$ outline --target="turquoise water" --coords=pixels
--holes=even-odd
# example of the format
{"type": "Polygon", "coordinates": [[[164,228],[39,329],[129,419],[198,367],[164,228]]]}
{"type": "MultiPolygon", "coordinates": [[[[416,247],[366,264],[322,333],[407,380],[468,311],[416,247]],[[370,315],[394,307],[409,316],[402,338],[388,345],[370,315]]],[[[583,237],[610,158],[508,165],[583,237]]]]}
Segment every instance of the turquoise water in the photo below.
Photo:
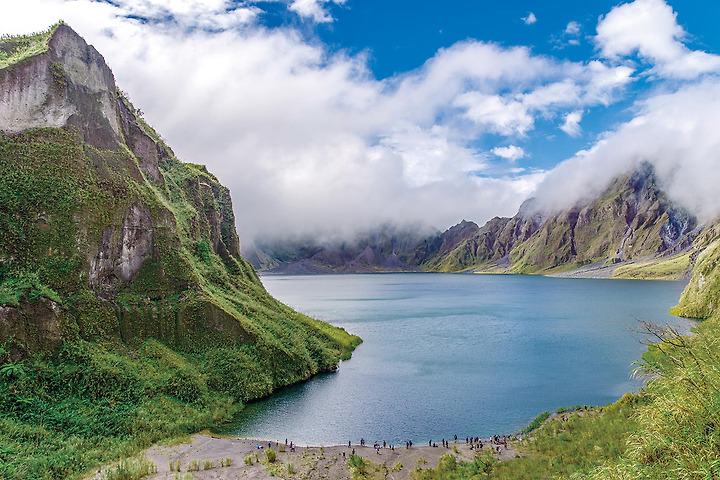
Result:
{"type": "Polygon", "coordinates": [[[431,439],[513,433],[523,428],[541,411],[577,404],[597,405],[613,402],[626,392],[636,390],[642,383],[630,377],[632,365],[646,349],[639,334],[632,332],[640,319],[687,328],[691,324],[666,313],[678,301],[684,282],[568,279],[513,275],[407,274],[374,275],[266,276],[261,279],[271,294],[299,311],[344,328],[365,340],[349,361],[342,362],[338,372],[320,375],[308,382],[281,390],[271,398],[248,405],[236,421],[222,429],[223,433],[315,445],[344,444],[349,440],[386,441],[400,444],[409,438],[420,445],[431,439]]]}

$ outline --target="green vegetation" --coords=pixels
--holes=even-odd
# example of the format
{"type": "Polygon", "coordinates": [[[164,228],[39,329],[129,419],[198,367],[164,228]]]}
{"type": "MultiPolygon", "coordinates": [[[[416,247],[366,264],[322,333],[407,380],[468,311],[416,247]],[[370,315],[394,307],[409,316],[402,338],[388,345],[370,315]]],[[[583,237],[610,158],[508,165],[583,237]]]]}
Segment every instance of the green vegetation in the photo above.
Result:
{"type": "Polygon", "coordinates": [[[104,472],[104,480],[139,480],[147,476],[157,472],[157,466],[145,457],[137,459],[121,460],[117,466],[104,472]]]}
{"type": "Polygon", "coordinates": [[[541,413],[530,422],[530,424],[522,430],[522,433],[525,434],[530,432],[540,427],[551,415],[550,411],[546,411],[541,413]]]}
{"type": "Polygon", "coordinates": [[[686,253],[669,257],[663,257],[644,262],[633,263],[619,267],[615,270],[612,276],[616,278],[641,279],[670,280],[679,280],[683,278],[691,268],[691,254],[687,251],[686,253]]]}
{"type": "MultiPolygon", "coordinates": [[[[347,465],[350,469],[351,477],[354,480],[373,480],[378,478],[376,474],[379,470],[379,465],[373,463],[365,459],[361,456],[351,454],[348,458],[347,465]]],[[[380,478],[385,478],[381,476],[380,478]]]]}
{"type": "MultiPolygon", "coordinates": [[[[130,116],[123,142],[114,150],[100,150],[84,143],[82,133],[73,129],[38,128],[13,136],[0,135],[0,326],[0,479],[77,479],[93,468],[134,455],[156,442],[181,437],[229,420],[249,400],[265,396],[280,387],[306,379],[318,372],[334,370],[341,359],[348,358],[360,339],[325,323],[301,315],[270,297],[247,262],[240,256],[229,191],[202,166],[181,163],[140,118],[130,116]],[[156,142],[160,180],[148,180],[130,146],[147,138],[156,142]],[[128,226],[134,243],[125,256],[139,255],[136,269],[123,278],[117,267],[128,226]]],[[[41,53],[51,31],[42,36],[2,39],[0,67],[41,53]]],[[[136,112],[125,99],[119,99],[131,112],[136,112]]],[[[50,68],[60,76],[62,64],[50,68]]]]}
{"type": "Polygon", "coordinates": [[[46,31],[41,32],[29,35],[9,36],[4,35],[0,37],[0,69],[3,69],[43,53],[48,50],[48,42],[53,32],[58,26],[63,24],[63,22],[59,22],[46,31]]]}
{"type": "Polygon", "coordinates": [[[276,461],[277,457],[277,453],[274,449],[270,448],[268,448],[268,449],[264,451],[264,455],[267,462],[269,463],[273,463],[276,461]]]}
{"type": "MultiPolygon", "coordinates": [[[[445,454],[439,460],[438,466],[434,469],[423,469],[418,466],[413,473],[412,479],[417,480],[439,480],[443,479],[464,480],[472,480],[486,478],[493,470],[493,466],[497,464],[497,460],[486,454],[480,454],[476,455],[472,462],[458,462],[456,458],[450,454],[445,454]]],[[[495,477],[498,478],[507,478],[505,477],[495,477]]]]}

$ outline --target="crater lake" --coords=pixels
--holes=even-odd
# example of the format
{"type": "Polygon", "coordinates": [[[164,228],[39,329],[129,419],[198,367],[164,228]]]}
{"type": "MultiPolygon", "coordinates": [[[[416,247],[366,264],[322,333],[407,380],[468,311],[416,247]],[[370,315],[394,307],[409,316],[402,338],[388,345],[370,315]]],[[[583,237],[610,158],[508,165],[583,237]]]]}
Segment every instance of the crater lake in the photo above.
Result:
{"type": "Polygon", "coordinates": [[[694,322],[669,315],[668,310],[677,303],[686,282],[662,281],[570,279],[520,275],[435,274],[378,274],[368,275],[264,276],[260,278],[271,295],[301,312],[341,327],[364,339],[350,360],[342,362],[338,370],[281,390],[266,399],[249,404],[232,423],[220,428],[221,433],[283,442],[286,438],[300,445],[323,445],[381,441],[404,445],[406,439],[421,444],[445,438],[517,433],[541,412],[564,406],[608,404],[643,385],[631,373],[647,347],[647,338],[636,332],[640,321],[669,324],[687,332],[694,322]]]}

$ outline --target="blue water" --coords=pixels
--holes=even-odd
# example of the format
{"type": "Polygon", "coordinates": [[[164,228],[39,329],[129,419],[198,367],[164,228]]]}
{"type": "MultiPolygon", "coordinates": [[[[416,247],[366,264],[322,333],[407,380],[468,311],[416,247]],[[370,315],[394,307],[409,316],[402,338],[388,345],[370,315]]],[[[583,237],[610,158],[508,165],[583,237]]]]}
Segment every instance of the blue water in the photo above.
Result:
{"type": "Polygon", "coordinates": [[[268,399],[250,404],[232,424],[225,427],[223,433],[282,441],[287,438],[300,445],[341,444],[363,438],[398,443],[410,439],[419,444],[431,439],[512,433],[518,431],[540,412],[561,406],[606,404],[641,386],[641,382],[630,377],[633,364],[646,349],[641,336],[632,331],[642,319],[687,329],[692,323],[667,314],[670,307],[677,304],[684,282],[568,279],[513,275],[407,274],[375,275],[266,276],[261,279],[272,295],[299,311],[341,327],[365,340],[349,361],[342,362],[338,372],[320,375],[305,383],[282,390],[268,399]]]}

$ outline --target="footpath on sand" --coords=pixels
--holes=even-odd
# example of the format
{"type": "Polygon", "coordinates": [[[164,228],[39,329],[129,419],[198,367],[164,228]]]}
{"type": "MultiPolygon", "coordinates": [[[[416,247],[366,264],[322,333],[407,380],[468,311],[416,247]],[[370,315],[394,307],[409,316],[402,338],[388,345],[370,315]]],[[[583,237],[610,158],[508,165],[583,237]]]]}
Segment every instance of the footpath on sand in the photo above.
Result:
{"type": "MultiPolygon", "coordinates": [[[[373,477],[400,480],[408,479],[411,471],[417,468],[433,468],[437,466],[439,458],[448,453],[454,455],[458,461],[471,461],[477,452],[463,438],[449,442],[448,448],[443,448],[439,438],[436,447],[414,445],[407,449],[405,444],[376,450],[373,445],[297,446],[291,451],[289,443],[241,438],[223,437],[206,433],[192,435],[189,442],[172,446],[153,446],[145,452],[145,456],[157,466],[157,472],[147,478],[165,480],[216,479],[220,480],[241,479],[298,478],[338,480],[351,478],[351,470],[347,463],[352,452],[371,462],[369,472],[373,477]],[[276,460],[273,464],[264,461],[269,442],[276,455],[276,460]]],[[[502,461],[512,459],[520,455],[509,441],[507,445],[491,445],[490,440],[483,440],[483,450],[491,450],[494,457],[502,461]]]]}

